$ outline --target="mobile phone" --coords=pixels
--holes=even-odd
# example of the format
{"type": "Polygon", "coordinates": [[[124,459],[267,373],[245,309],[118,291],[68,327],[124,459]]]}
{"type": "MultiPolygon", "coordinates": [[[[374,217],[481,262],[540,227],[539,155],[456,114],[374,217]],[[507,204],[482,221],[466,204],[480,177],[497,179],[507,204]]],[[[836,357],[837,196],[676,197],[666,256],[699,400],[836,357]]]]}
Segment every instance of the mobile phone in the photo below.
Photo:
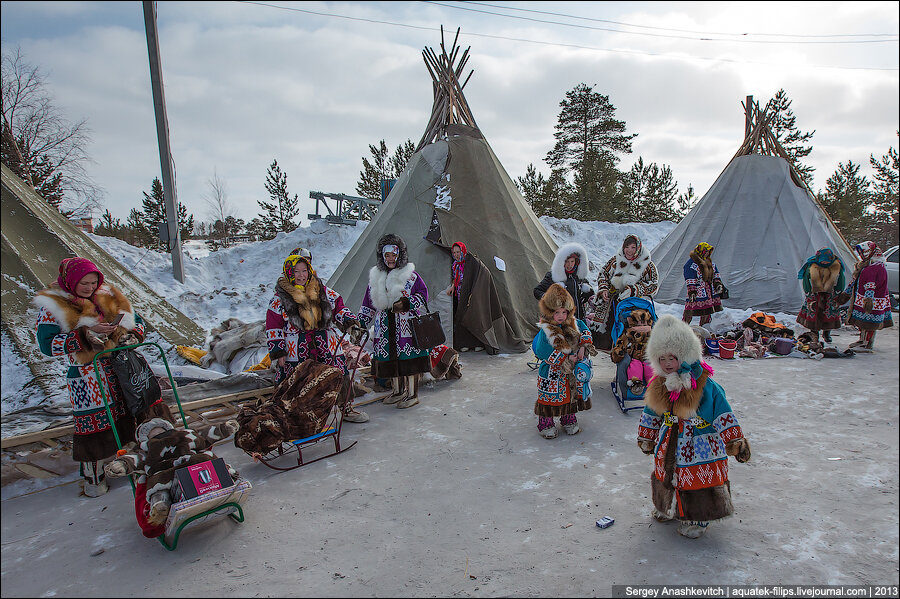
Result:
{"type": "Polygon", "coordinates": [[[614,519],[608,516],[604,516],[604,517],[596,521],[596,526],[599,528],[608,528],[614,523],[614,519]]]}
{"type": "Polygon", "coordinates": [[[124,316],[124,313],[119,313],[110,323],[110,324],[117,325],[120,323],[124,316]]]}

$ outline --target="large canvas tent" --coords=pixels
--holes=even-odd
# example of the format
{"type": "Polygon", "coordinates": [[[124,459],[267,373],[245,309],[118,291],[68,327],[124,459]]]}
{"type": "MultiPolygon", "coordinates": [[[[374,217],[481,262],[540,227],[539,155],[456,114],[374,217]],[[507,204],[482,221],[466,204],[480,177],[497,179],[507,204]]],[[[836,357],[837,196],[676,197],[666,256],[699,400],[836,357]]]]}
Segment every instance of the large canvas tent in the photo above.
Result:
{"type": "Polygon", "coordinates": [[[505,351],[524,351],[536,331],[537,305],[531,290],[549,269],[557,246],[527,204],[477,127],[462,92],[464,85],[459,80],[468,56],[468,48],[460,55],[455,42],[449,54],[441,44],[441,56],[426,47],[423,56],[434,81],[434,103],[432,115],[417,149],[375,217],[345,257],[328,282],[353,307],[359,307],[366,290],[369,270],[375,263],[375,250],[378,239],[387,232],[399,235],[407,244],[411,260],[429,288],[429,309],[441,311],[449,346],[451,337],[452,307],[451,298],[442,292],[450,283],[450,245],[460,240],[484,262],[492,275],[504,316],[489,329],[491,345],[505,351]]]}
{"type": "Polygon", "coordinates": [[[682,221],[651,252],[658,269],[660,285],[655,300],[662,303],[683,303],[686,297],[683,269],[691,251],[698,243],[706,241],[715,248],[712,257],[729,292],[729,299],[722,301],[726,307],[776,312],[797,313],[805,298],[797,273],[808,258],[821,248],[830,247],[839,257],[847,270],[852,268],[855,261],[852,250],[818,201],[793,169],[785,152],[769,130],[765,112],[761,113],[748,97],[746,137],[740,148],[707,192],[682,221]]]}
{"type": "Polygon", "coordinates": [[[105,280],[120,288],[149,327],[170,342],[189,345],[203,342],[207,333],[195,323],[168,303],[64,217],[4,164],[2,169],[2,325],[4,333],[8,334],[21,356],[25,358],[37,380],[43,384],[46,373],[58,379],[57,368],[42,368],[46,360],[38,351],[34,333],[37,311],[32,302],[35,293],[57,279],[60,260],[77,255],[91,259],[104,274],[105,280]]]}

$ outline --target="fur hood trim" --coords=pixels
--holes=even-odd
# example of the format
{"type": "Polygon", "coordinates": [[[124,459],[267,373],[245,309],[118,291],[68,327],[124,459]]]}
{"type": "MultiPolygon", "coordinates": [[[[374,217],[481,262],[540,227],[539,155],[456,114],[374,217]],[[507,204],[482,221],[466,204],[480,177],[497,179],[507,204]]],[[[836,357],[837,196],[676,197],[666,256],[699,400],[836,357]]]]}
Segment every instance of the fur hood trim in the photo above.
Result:
{"type": "Polygon", "coordinates": [[[385,273],[389,271],[382,254],[383,248],[387,245],[396,245],[399,249],[399,253],[394,271],[395,270],[404,268],[408,263],[408,249],[403,239],[396,235],[392,234],[385,234],[379,240],[377,244],[376,255],[376,268],[385,273]]]}
{"type": "MultiPolygon", "coordinates": [[[[660,316],[653,326],[646,350],[646,358],[650,361],[655,373],[660,377],[669,381],[669,377],[678,376],[676,372],[667,376],[660,365],[659,360],[663,355],[672,354],[681,362],[685,362],[690,365],[701,360],[702,356],[702,351],[699,339],[690,326],[670,314],[660,316]]],[[[686,388],[690,390],[690,373],[680,375],[682,386],[686,383],[686,388]]],[[[675,381],[671,379],[670,383],[674,385],[675,381]]],[[[678,389],[670,388],[670,392],[678,389]]]]}
{"type": "Polygon", "coordinates": [[[579,256],[579,263],[576,269],[576,276],[580,279],[587,279],[589,267],[587,252],[581,244],[575,242],[571,242],[560,247],[556,253],[551,268],[552,280],[557,283],[564,283],[567,278],[565,270],[565,261],[570,255],[575,254],[579,256]]]}
{"type": "Polygon", "coordinates": [[[64,334],[85,326],[90,327],[102,321],[110,322],[120,313],[124,313],[120,326],[126,330],[133,330],[136,325],[135,315],[130,303],[118,289],[107,283],[97,288],[94,297],[103,312],[102,319],[96,307],[90,300],[83,300],[64,290],[55,281],[46,289],[39,291],[33,301],[38,308],[42,308],[52,315],[64,334]]]}
{"type": "Polygon", "coordinates": [[[613,287],[621,291],[629,286],[633,286],[640,282],[642,277],[643,273],[652,260],[650,252],[642,243],[639,236],[632,234],[626,236],[622,246],[617,252],[614,258],[615,262],[610,280],[613,287]],[[624,246],[631,240],[635,241],[637,245],[637,251],[634,259],[629,260],[625,257],[624,250],[624,246]]]}
{"type": "MultiPolygon", "coordinates": [[[[415,267],[414,263],[408,262],[403,267],[399,266],[389,271],[382,270],[383,259],[380,258],[379,265],[372,267],[369,273],[369,284],[370,298],[376,309],[383,310],[389,309],[400,298],[409,295],[406,291],[406,283],[414,276],[415,267]]],[[[405,256],[405,245],[400,251],[405,256]]],[[[380,241],[378,246],[382,247],[380,241]]]]}
{"type": "Polygon", "coordinates": [[[552,283],[539,302],[540,320],[538,325],[545,333],[550,343],[555,349],[570,353],[579,346],[580,334],[575,319],[575,302],[564,286],[559,283],[552,283]],[[553,313],[560,308],[565,308],[568,312],[568,319],[558,326],[553,320],[553,313]]]}

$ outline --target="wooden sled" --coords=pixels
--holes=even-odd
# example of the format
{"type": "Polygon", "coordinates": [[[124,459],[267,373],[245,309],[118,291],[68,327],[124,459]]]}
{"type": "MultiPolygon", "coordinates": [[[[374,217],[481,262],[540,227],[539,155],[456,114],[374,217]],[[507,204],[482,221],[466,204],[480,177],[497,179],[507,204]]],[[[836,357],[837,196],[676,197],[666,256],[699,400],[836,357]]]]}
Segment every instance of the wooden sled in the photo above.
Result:
{"type": "MultiPolygon", "coordinates": [[[[325,426],[320,432],[304,438],[284,442],[276,449],[264,455],[256,453],[247,452],[253,459],[274,470],[281,471],[289,471],[344,452],[356,445],[356,440],[346,446],[341,445],[341,433],[344,414],[352,410],[353,385],[359,365],[357,360],[352,371],[344,398],[333,406],[331,413],[325,426]],[[333,442],[333,450],[310,460],[304,459],[304,450],[309,450],[320,442],[333,442]],[[286,465],[275,464],[276,461],[291,463],[280,458],[291,455],[296,451],[296,464],[286,465]]],[[[359,345],[364,346],[370,336],[367,330],[359,345]]]]}

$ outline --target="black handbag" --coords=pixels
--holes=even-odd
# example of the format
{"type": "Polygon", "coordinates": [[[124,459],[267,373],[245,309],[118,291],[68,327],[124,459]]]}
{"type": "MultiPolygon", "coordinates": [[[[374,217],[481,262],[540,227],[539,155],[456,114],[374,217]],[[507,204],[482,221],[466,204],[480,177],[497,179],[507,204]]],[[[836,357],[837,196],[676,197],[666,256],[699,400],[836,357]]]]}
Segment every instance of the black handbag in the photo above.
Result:
{"type": "Polygon", "coordinates": [[[442,344],[445,342],[445,334],[442,326],[439,312],[428,312],[427,300],[425,304],[427,314],[419,316],[415,316],[410,319],[413,341],[417,348],[427,350],[442,344]]]}
{"type": "Polygon", "coordinates": [[[112,370],[118,380],[128,411],[134,416],[139,416],[161,397],[161,388],[146,359],[137,351],[131,349],[115,352],[111,360],[112,370]]]}

